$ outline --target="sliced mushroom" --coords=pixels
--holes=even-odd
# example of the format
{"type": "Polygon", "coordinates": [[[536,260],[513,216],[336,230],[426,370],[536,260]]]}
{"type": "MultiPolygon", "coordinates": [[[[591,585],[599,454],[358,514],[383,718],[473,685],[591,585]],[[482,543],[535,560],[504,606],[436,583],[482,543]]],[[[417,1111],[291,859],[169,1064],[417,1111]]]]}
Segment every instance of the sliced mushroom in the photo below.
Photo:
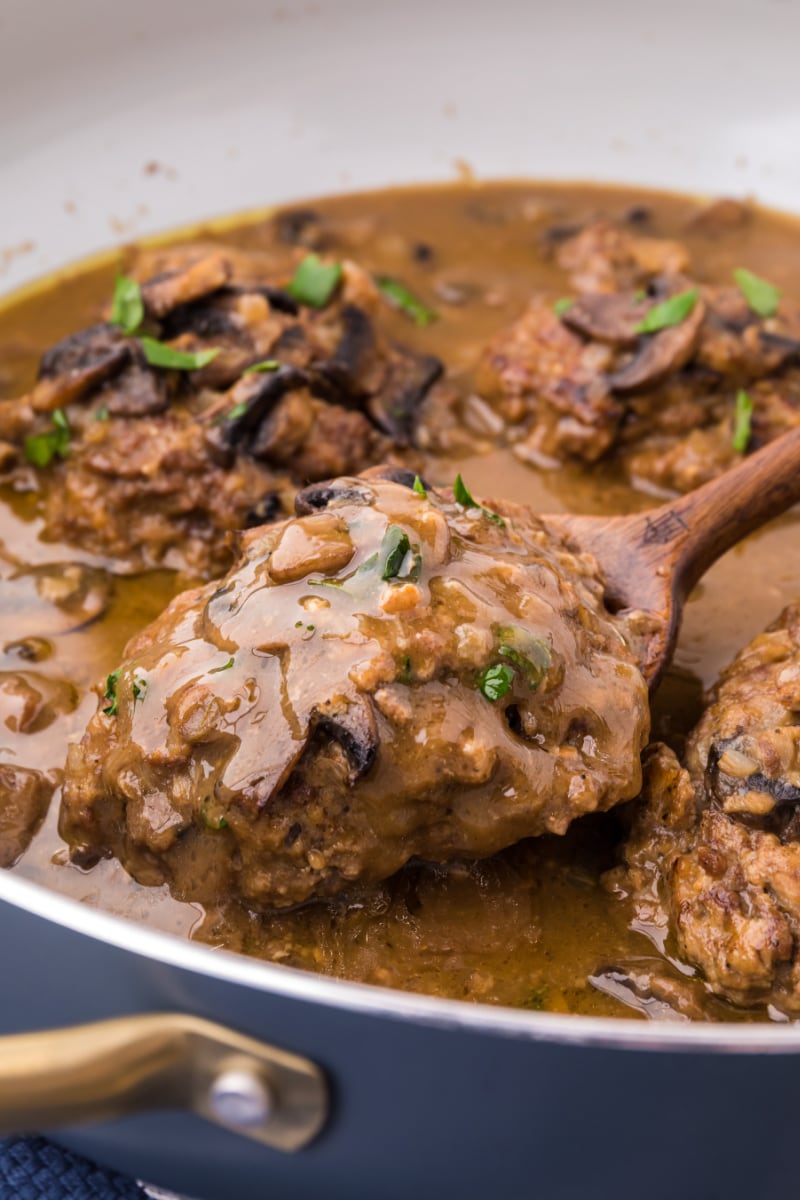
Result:
{"type": "Polygon", "coordinates": [[[179,305],[165,316],[162,326],[162,337],[166,340],[171,340],[189,332],[202,339],[212,339],[224,336],[241,336],[241,329],[229,307],[219,302],[221,297],[217,294],[179,305]]]}
{"type": "Polygon", "coordinates": [[[322,228],[323,218],[312,209],[292,209],[277,214],[273,220],[279,241],[287,245],[304,247],[315,250],[321,249],[326,241],[322,228]]]}
{"type": "Polygon", "coordinates": [[[363,478],[390,481],[413,490],[416,479],[420,477],[420,482],[426,491],[431,489],[431,485],[412,470],[387,464],[372,467],[361,473],[363,478]]]}
{"type": "Polygon", "coordinates": [[[379,749],[379,738],[372,704],[364,695],[355,695],[348,697],[336,698],[315,706],[310,715],[310,729],[322,731],[342,747],[351,765],[350,784],[367,773],[374,763],[379,749]]]}
{"type": "Polygon", "coordinates": [[[176,270],[159,273],[141,286],[142,297],[148,314],[159,320],[178,307],[217,291],[229,281],[232,273],[231,263],[223,253],[208,254],[176,270]]]}
{"type": "Polygon", "coordinates": [[[443,366],[440,360],[434,356],[418,354],[406,349],[394,347],[387,378],[379,393],[372,398],[368,406],[369,414],[380,429],[390,435],[398,446],[407,447],[413,443],[420,408],[429,390],[443,374],[443,366]]]}
{"type": "Polygon", "coordinates": [[[231,411],[238,413],[232,419],[223,419],[215,428],[223,444],[231,448],[246,447],[257,435],[262,423],[273,410],[278,401],[290,390],[309,386],[309,372],[296,367],[283,365],[273,372],[257,373],[243,376],[228,393],[231,402],[231,411]],[[243,411],[239,411],[241,405],[245,406],[243,411]]]}
{"type": "Polygon", "coordinates": [[[288,514],[284,514],[280,491],[269,491],[248,511],[245,521],[245,527],[250,528],[271,523],[288,514]]]}
{"type": "Polygon", "coordinates": [[[17,734],[34,735],[48,729],[58,718],[75,711],[79,701],[79,694],[75,686],[66,680],[52,678],[35,671],[20,670],[16,671],[0,671],[0,723],[4,728],[4,738],[17,734]]]}
{"type": "Polygon", "coordinates": [[[368,505],[374,501],[374,494],[369,488],[360,486],[354,481],[339,480],[332,483],[316,483],[301,490],[295,497],[295,510],[298,516],[307,515],[324,509],[336,502],[368,505]]]}
{"type": "MultiPolygon", "coordinates": [[[[706,786],[709,792],[720,804],[729,809],[735,807],[730,803],[737,795],[743,797],[753,793],[771,798],[772,803],[765,807],[765,814],[773,807],[800,805],[800,788],[781,778],[770,778],[758,769],[746,775],[738,769],[738,764],[749,759],[757,766],[756,761],[747,755],[740,738],[722,739],[710,747],[705,776],[706,786]],[[735,758],[736,772],[726,770],[726,761],[735,758]]],[[[744,811],[749,811],[754,806],[748,805],[744,811]]]]}
{"type": "Polygon", "coordinates": [[[299,305],[289,292],[282,288],[266,285],[254,285],[250,287],[230,287],[225,289],[226,293],[235,294],[256,293],[265,297],[273,310],[294,316],[299,313],[299,305]]]}
{"type": "Polygon", "coordinates": [[[631,360],[619,370],[608,376],[608,384],[614,392],[631,393],[656,386],[687,364],[696,348],[706,310],[704,302],[698,300],[689,316],[681,323],[644,337],[640,348],[631,360]]]}
{"type": "Polygon", "coordinates": [[[169,407],[170,397],[167,373],[151,369],[138,342],[134,342],[130,349],[132,361],[117,379],[109,392],[106,406],[110,415],[124,417],[139,417],[155,415],[165,411],[169,407]]]}
{"type": "Polygon", "coordinates": [[[42,356],[37,383],[31,394],[31,406],[38,411],[51,411],[75,401],[122,371],[130,361],[130,345],[119,330],[109,324],[103,323],[85,329],[58,342],[42,356]]]}
{"type": "Polygon", "coordinates": [[[785,352],[785,357],[781,359],[781,364],[800,356],[800,338],[792,337],[788,335],[760,330],[759,335],[762,342],[769,347],[785,352]]]}
{"type": "Polygon", "coordinates": [[[636,346],[640,335],[637,330],[650,305],[635,299],[633,293],[596,293],[582,295],[574,301],[561,317],[564,325],[588,338],[608,344],[620,346],[636,346]]]}
{"type": "Polygon", "coordinates": [[[29,636],[44,638],[78,630],[98,619],[106,610],[113,595],[113,579],[103,570],[75,563],[54,563],[20,570],[2,582],[5,593],[5,606],[16,640],[29,636]]]}
{"type": "Polygon", "coordinates": [[[342,309],[341,315],[343,334],[331,359],[316,366],[317,371],[348,395],[351,399],[364,397],[368,389],[365,377],[375,365],[377,357],[376,339],[371,322],[363,310],[352,304],[345,304],[342,309]]]}
{"type": "Polygon", "coordinates": [[[690,217],[687,223],[687,228],[713,236],[740,230],[752,220],[752,208],[748,203],[730,198],[720,198],[706,205],[690,217]]]}

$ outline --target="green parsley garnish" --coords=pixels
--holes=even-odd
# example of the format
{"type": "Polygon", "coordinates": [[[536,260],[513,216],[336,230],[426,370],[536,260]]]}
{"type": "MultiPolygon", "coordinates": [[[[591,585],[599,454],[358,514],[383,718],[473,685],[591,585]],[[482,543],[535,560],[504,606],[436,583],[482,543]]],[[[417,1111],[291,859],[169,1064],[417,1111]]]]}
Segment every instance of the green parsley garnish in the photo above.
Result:
{"type": "Polygon", "coordinates": [[[324,579],[318,579],[308,580],[308,586],[326,586],[338,589],[344,589],[344,585],[340,580],[322,578],[324,579]]]}
{"type": "Polygon", "coordinates": [[[118,710],[117,683],[120,673],[120,668],[107,675],[104,699],[110,703],[102,710],[105,715],[116,715],[118,710]]]}
{"type": "Polygon", "coordinates": [[[140,286],[134,279],[124,276],[118,276],[115,281],[111,315],[111,323],[120,328],[126,335],[133,335],[141,325],[144,318],[145,312],[140,286]]]}
{"type": "Polygon", "coordinates": [[[132,692],[134,704],[144,696],[149,681],[145,675],[141,675],[137,678],[134,678],[132,685],[132,692]]]}
{"type": "Polygon", "coordinates": [[[388,580],[400,577],[409,578],[413,572],[414,564],[409,567],[405,567],[407,556],[412,555],[412,548],[407,533],[400,526],[389,525],[384,534],[378,556],[378,566],[381,579],[388,580]]]}
{"type": "Polygon", "coordinates": [[[94,413],[94,419],[98,421],[107,421],[109,418],[109,410],[107,406],[103,405],[94,413]]]}
{"type": "Polygon", "coordinates": [[[467,509],[473,508],[478,510],[491,521],[501,527],[505,527],[506,521],[498,514],[478,503],[474,498],[459,473],[456,478],[453,487],[454,498],[459,505],[467,509]]]}
{"type": "Polygon", "coordinates": [[[230,657],[228,661],[224,664],[220,666],[210,669],[208,673],[218,673],[230,669],[234,666],[234,658],[230,657]]]}
{"type": "Polygon", "coordinates": [[[572,298],[568,297],[562,297],[555,302],[552,307],[555,314],[560,318],[571,308],[574,302],[572,298]]]}
{"type": "Polygon", "coordinates": [[[392,305],[405,313],[420,327],[426,327],[438,318],[438,313],[420,300],[401,282],[389,276],[379,276],[376,281],[378,288],[383,295],[392,305]]]}
{"type": "Polygon", "coordinates": [[[425,498],[427,497],[427,491],[419,475],[416,475],[414,481],[412,489],[415,493],[425,498]]]}
{"type": "Polygon", "coordinates": [[[497,631],[501,640],[498,651],[499,655],[521,670],[530,689],[536,690],[553,663],[549,646],[541,639],[533,636],[518,626],[499,627],[497,631]]]}
{"type": "Polygon", "coordinates": [[[211,796],[205,796],[202,802],[201,809],[201,817],[204,824],[207,828],[215,831],[219,831],[227,828],[228,823],[224,815],[220,814],[215,821],[208,812],[211,801],[211,796]]]}
{"type": "Polygon", "coordinates": [[[466,508],[478,508],[480,507],[472,495],[464,481],[460,473],[456,477],[453,487],[454,498],[459,505],[466,508]]]}
{"type": "Polygon", "coordinates": [[[514,678],[513,668],[505,664],[495,664],[482,671],[478,678],[478,687],[486,699],[495,702],[505,696],[510,689],[514,678]]]}
{"type": "Polygon", "coordinates": [[[68,419],[64,410],[59,408],[53,411],[52,415],[53,429],[38,435],[32,435],[25,438],[23,447],[25,459],[33,465],[39,467],[46,467],[55,456],[65,458],[69,452],[70,430],[68,419]]]}
{"type": "Polygon", "coordinates": [[[231,409],[226,413],[222,414],[221,419],[228,421],[236,420],[246,412],[248,408],[247,402],[239,402],[231,409]]]}
{"type": "Polygon", "coordinates": [[[183,370],[194,370],[202,368],[214,360],[220,352],[219,347],[196,352],[186,352],[175,349],[153,338],[147,336],[143,336],[139,339],[147,361],[151,365],[164,368],[183,370]]]}
{"type": "Polygon", "coordinates": [[[737,453],[744,454],[747,449],[751,436],[751,421],[753,410],[753,402],[747,391],[739,390],[736,397],[736,403],[734,419],[734,428],[732,438],[732,447],[737,453]]]}
{"type": "Polygon", "coordinates": [[[280,363],[276,360],[270,359],[252,364],[243,371],[244,375],[259,373],[273,372],[279,369],[280,363]]]}
{"type": "Polygon", "coordinates": [[[738,287],[751,310],[761,317],[773,317],[777,311],[781,296],[780,289],[746,269],[740,268],[733,271],[733,275],[738,287]]]}
{"type": "Polygon", "coordinates": [[[299,303],[316,308],[323,308],[332,297],[341,280],[343,273],[342,265],[338,262],[326,264],[315,253],[304,258],[297,268],[287,290],[299,303]]]}
{"type": "Polygon", "coordinates": [[[652,307],[641,321],[635,328],[636,333],[651,334],[680,324],[692,313],[699,296],[698,289],[694,288],[680,293],[652,307]]]}

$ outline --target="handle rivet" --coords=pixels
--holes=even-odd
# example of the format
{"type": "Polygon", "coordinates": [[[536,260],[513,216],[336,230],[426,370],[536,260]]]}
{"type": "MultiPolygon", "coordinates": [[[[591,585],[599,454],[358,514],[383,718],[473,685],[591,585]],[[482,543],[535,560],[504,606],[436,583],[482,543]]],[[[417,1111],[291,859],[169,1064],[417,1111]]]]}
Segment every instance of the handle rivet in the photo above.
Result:
{"type": "Polygon", "coordinates": [[[269,1085],[255,1072],[241,1067],[224,1069],[212,1082],[208,1097],[209,1105],[215,1117],[225,1124],[246,1129],[266,1124],[273,1113],[274,1101],[269,1085]]]}

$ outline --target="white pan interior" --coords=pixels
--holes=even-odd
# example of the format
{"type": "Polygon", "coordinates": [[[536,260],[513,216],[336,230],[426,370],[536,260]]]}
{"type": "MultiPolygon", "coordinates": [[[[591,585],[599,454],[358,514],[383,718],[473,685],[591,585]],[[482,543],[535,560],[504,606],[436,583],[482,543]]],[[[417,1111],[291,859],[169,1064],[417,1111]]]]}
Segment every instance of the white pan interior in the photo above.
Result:
{"type": "Polygon", "coordinates": [[[665,6],[634,0],[489,0],[139,0],[133,5],[97,0],[0,0],[0,292],[90,251],[219,213],[315,194],[403,182],[453,179],[460,159],[481,178],[505,176],[616,180],[667,186],[703,193],[754,194],[765,203],[792,209],[800,196],[800,90],[797,85],[796,49],[800,41],[800,6],[791,0],[672,0],[665,6]]]}

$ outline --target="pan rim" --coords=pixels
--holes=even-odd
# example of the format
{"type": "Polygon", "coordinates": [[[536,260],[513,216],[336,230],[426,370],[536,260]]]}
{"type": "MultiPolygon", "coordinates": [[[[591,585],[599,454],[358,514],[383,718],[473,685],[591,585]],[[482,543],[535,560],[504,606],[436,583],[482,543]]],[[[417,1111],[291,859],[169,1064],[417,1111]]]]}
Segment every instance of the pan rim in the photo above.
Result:
{"type": "Polygon", "coordinates": [[[529,1011],[424,995],[331,977],[195,943],[58,894],[40,884],[0,870],[0,901],[67,929],[142,958],[249,989],[348,1012],[459,1031],[479,1033],[536,1042],[597,1049],[698,1054],[800,1054],[800,1022],[781,1024],[709,1023],[676,1023],[529,1011]]]}

